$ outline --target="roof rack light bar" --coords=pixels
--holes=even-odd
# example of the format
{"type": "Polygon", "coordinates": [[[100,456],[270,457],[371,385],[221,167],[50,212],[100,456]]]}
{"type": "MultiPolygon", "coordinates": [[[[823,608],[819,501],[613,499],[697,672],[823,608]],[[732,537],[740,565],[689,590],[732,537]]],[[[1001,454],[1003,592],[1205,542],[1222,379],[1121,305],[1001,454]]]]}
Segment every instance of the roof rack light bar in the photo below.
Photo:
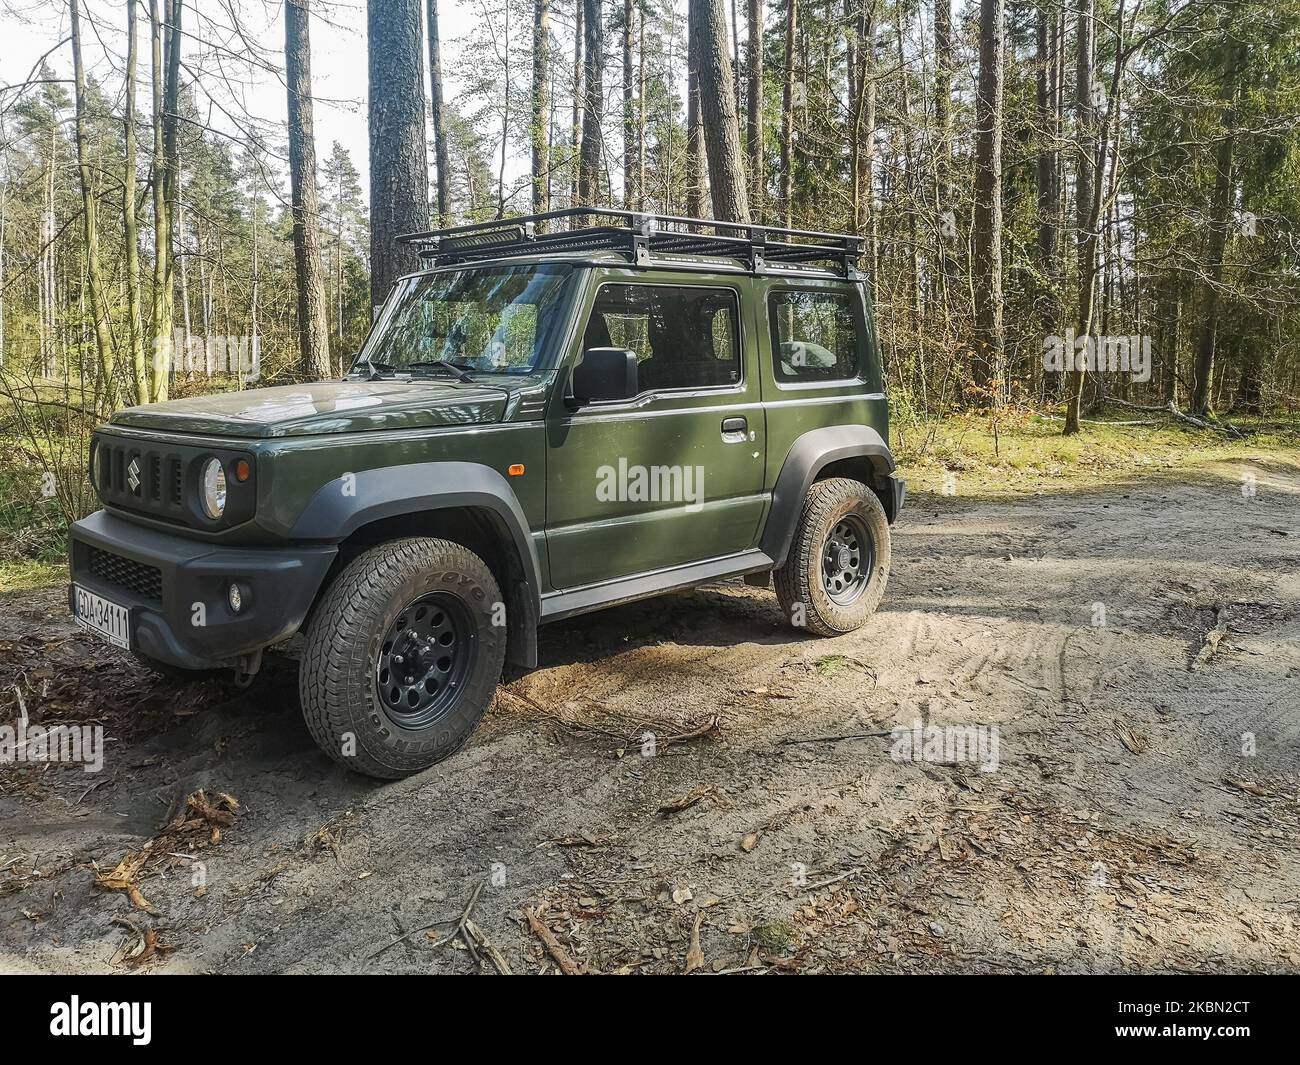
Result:
{"type": "Polygon", "coordinates": [[[857,265],[864,246],[860,236],[593,207],[574,207],[538,214],[505,218],[401,235],[397,241],[418,246],[420,257],[433,263],[458,264],[550,251],[615,251],[628,255],[636,265],[652,265],[664,255],[698,254],[739,259],[756,273],[774,266],[808,269],[811,264],[823,263],[853,280],[862,278],[857,265]]]}

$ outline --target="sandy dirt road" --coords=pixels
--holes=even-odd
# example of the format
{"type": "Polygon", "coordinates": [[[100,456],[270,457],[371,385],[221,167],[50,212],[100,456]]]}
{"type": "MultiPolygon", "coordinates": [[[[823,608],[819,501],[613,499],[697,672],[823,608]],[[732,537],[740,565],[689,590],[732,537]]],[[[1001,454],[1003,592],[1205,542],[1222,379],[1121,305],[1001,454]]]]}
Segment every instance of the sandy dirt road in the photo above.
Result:
{"type": "Polygon", "coordinates": [[[103,723],[109,738],[103,772],[49,765],[0,767],[0,970],[100,972],[492,971],[491,953],[451,934],[472,897],[474,925],[513,973],[551,971],[563,963],[600,971],[1300,971],[1300,463],[1232,463],[1103,490],[996,500],[926,497],[913,500],[896,530],[892,581],[881,611],[863,631],[828,641],[789,630],[770,592],[728,582],[543,629],[541,669],[509,684],[465,752],[411,780],[383,785],[350,775],[317,753],[299,719],[291,667],[274,671],[249,692],[159,681],[68,627],[59,591],[8,597],[0,605],[0,725],[18,718],[17,688],[33,723],[103,723]],[[892,730],[996,725],[997,753],[932,746],[912,761],[892,730]],[[1227,606],[1227,630],[1214,656],[1191,670],[1218,606],[1227,606]],[[140,895],[95,885],[116,867],[140,895]],[[187,811],[186,798],[202,788],[210,806],[187,811]]]}

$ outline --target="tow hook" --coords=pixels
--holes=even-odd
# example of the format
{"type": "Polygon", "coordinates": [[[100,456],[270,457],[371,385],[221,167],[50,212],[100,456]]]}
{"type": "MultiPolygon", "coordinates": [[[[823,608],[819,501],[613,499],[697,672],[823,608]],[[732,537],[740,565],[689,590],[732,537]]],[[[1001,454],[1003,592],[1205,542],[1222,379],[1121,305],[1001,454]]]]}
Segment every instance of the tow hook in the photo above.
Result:
{"type": "Polygon", "coordinates": [[[239,657],[238,664],[234,667],[234,685],[242,690],[250,687],[261,667],[263,654],[262,648],[249,655],[239,657]]]}

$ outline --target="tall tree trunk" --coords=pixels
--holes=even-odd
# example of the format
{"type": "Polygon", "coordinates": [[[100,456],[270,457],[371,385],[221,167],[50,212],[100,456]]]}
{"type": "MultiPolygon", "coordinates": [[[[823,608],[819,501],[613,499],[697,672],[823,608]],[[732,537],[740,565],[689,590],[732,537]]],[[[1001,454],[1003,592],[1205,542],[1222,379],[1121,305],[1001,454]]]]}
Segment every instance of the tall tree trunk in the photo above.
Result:
{"type": "Polygon", "coordinates": [[[137,0],[127,0],[127,22],[128,34],[125,81],[123,190],[123,239],[126,259],[127,333],[136,404],[148,402],[148,369],[145,357],[141,315],[141,288],[138,229],[136,214],[137,179],[136,174],[137,135],[136,131],[138,50],[137,0]]]}
{"type": "Polygon", "coordinates": [[[113,343],[109,330],[99,252],[96,203],[85,120],[85,75],[82,57],[79,0],[70,0],[71,40],[74,66],[75,106],[75,138],[82,203],[83,232],[90,308],[103,386],[102,395],[104,409],[111,411],[118,407],[118,394],[113,343]]]}
{"type": "Polygon", "coordinates": [[[955,238],[956,205],[954,201],[952,179],[952,141],[953,137],[952,90],[954,73],[951,22],[951,0],[936,0],[934,18],[935,73],[933,87],[933,98],[937,142],[935,150],[935,204],[940,217],[939,241],[941,269],[936,281],[946,331],[950,326],[950,294],[957,284],[957,261],[951,248],[955,238]]]}
{"type": "MultiPolygon", "coordinates": [[[[1037,207],[1037,261],[1042,280],[1038,286],[1039,318],[1045,335],[1060,333],[1060,309],[1056,281],[1058,262],[1058,232],[1061,173],[1059,87],[1058,26],[1063,20],[1059,8],[1040,0],[1036,12],[1036,93],[1035,100],[1038,142],[1036,163],[1037,207]]],[[[1042,395],[1059,394],[1062,377],[1056,374],[1049,384],[1045,374],[1042,383],[1042,395]]]]}
{"type": "Polygon", "coordinates": [[[584,80],[582,134],[580,153],[578,200],[582,206],[597,206],[601,197],[600,180],[603,152],[603,91],[604,26],[602,0],[584,0],[584,80]]]}
{"type": "Polygon", "coordinates": [[[320,214],[316,175],[316,158],[310,60],[309,0],[285,0],[285,43],[289,148],[293,234],[297,289],[298,331],[302,373],[307,380],[325,379],[331,375],[325,290],[320,251],[320,214]]]}
{"type": "MultiPolygon", "coordinates": [[[[179,352],[184,367],[191,347],[192,329],[190,291],[188,279],[188,265],[190,257],[185,245],[186,216],[183,203],[178,196],[175,206],[174,230],[177,248],[176,259],[179,284],[181,316],[183,325],[182,342],[179,352]]],[[[198,239],[196,227],[195,236],[197,246],[198,239]]],[[[203,333],[206,337],[206,326],[203,333]]]]}
{"type": "Polygon", "coordinates": [[[1054,266],[1056,237],[1055,212],[1058,195],[1057,185],[1060,157],[1057,139],[1059,131],[1055,109],[1055,20],[1058,16],[1056,10],[1041,2],[1036,11],[1036,114],[1039,140],[1036,163],[1038,216],[1037,243],[1039,267],[1050,278],[1054,266]]]}
{"type": "Polygon", "coordinates": [[[1182,291],[1177,273],[1172,272],[1162,283],[1162,304],[1159,351],[1162,359],[1160,386],[1160,400],[1165,404],[1177,402],[1178,359],[1181,345],[1182,291]]]}
{"type": "MultiPolygon", "coordinates": [[[[1075,188],[1078,303],[1076,337],[1086,337],[1091,334],[1096,290],[1097,216],[1093,210],[1101,179],[1096,147],[1098,138],[1094,92],[1094,58],[1095,36],[1093,0],[1076,0],[1076,67],[1075,94],[1078,145],[1075,188]]],[[[1077,365],[1069,374],[1064,434],[1079,433],[1083,390],[1086,373],[1085,366],[1077,365]]]]}
{"type": "Polygon", "coordinates": [[[787,7],[782,106],[782,129],[780,149],[780,219],[783,226],[790,227],[792,222],[793,176],[792,171],[793,165],[795,129],[794,121],[795,97],[794,83],[795,65],[795,47],[797,38],[798,0],[787,0],[787,7]]]}
{"type": "Polygon", "coordinates": [[[638,17],[638,96],[637,119],[638,178],[637,185],[637,210],[644,210],[646,198],[647,174],[647,115],[646,102],[647,74],[645,28],[646,19],[644,9],[638,17]]]}
{"type": "MultiPolygon", "coordinates": [[[[451,169],[447,136],[445,126],[444,101],[439,22],[437,0],[427,0],[428,48],[430,75],[430,113],[434,140],[435,162],[437,174],[436,196],[439,227],[448,225],[451,219],[450,182],[451,169]]],[[[546,0],[537,0],[544,5],[546,0]]]]}
{"type": "Polygon", "coordinates": [[[575,22],[572,81],[573,87],[571,133],[569,206],[576,206],[579,202],[580,148],[581,140],[584,96],[583,83],[584,59],[584,45],[586,21],[585,10],[586,0],[574,0],[575,7],[574,16],[575,22]]]}
{"type": "Polygon", "coordinates": [[[1262,413],[1263,384],[1262,379],[1262,356],[1259,346],[1249,343],[1243,355],[1242,373],[1239,389],[1239,407],[1245,414],[1258,415],[1262,413]]]}
{"type": "Polygon", "coordinates": [[[764,160],[763,79],[764,0],[747,0],[748,39],[747,44],[747,114],[746,133],[749,168],[751,213],[755,221],[762,222],[766,187],[764,160]]]}
{"type": "Polygon", "coordinates": [[[38,262],[38,343],[41,374],[46,377],[53,376],[54,323],[53,318],[54,290],[54,271],[55,205],[54,188],[57,148],[58,123],[51,123],[48,156],[43,170],[40,224],[40,250],[38,262]]]}
{"type": "Polygon", "coordinates": [[[690,33],[696,41],[697,65],[714,219],[746,223],[750,221],[743,157],[736,106],[731,58],[726,38],[726,18],[722,0],[692,0],[690,33]]]}
{"type": "Polygon", "coordinates": [[[341,360],[345,357],[343,350],[344,328],[344,307],[343,292],[344,270],[343,233],[343,175],[340,170],[338,181],[338,197],[339,209],[336,224],[333,261],[332,265],[335,283],[336,344],[341,360]]]}
{"type": "Polygon", "coordinates": [[[730,56],[734,77],[734,106],[740,127],[743,131],[744,123],[740,118],[745,106],[745,90],[742,77],[739,29],[739,17],[738,0],[730,0],[730,23],[731,37],[730,56]]]}
{"type": "Polygon", "coordinates": [[[952,108],[953,58],[951,27],[951,0],[936,0],[934,15],[935,72],[933,86],[933,100],[937,141],[935,156],[936,197],[941,210],[952,209],[951,169],[952,163],[952,108]]]}
{"type": "Polygon", "coordinates": [[[56,217],[55,181],[58,140],[58,126],[52,124],[50,134],[50,152],[45,185],[46,199],[44,216],[45,234],[43,245],[44,315],[42,322],[42,366],[47,377],[54,377],[56,349],[56,307],[58,294],[55,257],[56,217]]]}
{"type": "Polygon", "coordinates": [[[694,218],[703,218],[706,213],[705,207],[707,162],[699,74],[699,50],[697,37],[691,30],[692,17],[690,11],[697,0],[688,0],[687,151],[686,179],[687,185],[686,216],[694,218]]]}
{"type": "Polygon", "coordinates": [[[851,185],[851,206],[854,231],[867,237],[867,260],[874,279],[876,273],[877,237],[877,220],[873,205],[876,112],[875,50],[876,32],[876,0],[864,0],[856,5],[850,0],[846,0],[846,16],[855,8],[849,48],[851,105],[851,128],[849,132],[851,185]]]}
{"type": "Polygon", "coordinates": [[[254,358],[258,357],[260,349],[259,299],[260,269],[260,225],[262,206],[260,195],[253,203],[252,214],[252,244],[249,315],[250,337],[254,358]]]}
{"type": "Polygon", "coordinates": [[[371,304],[376,310],[383,302],[396,279],[419,268],[419,257],[413,246],[396,242],[397,235],[428,228],[428,186],[421,36],[420,0],[368,0],[368,56],[371,253],[371,304]]]}
{"type": "Polygon", "coordinates": [[[150,0],[153,113],[154,134],[152,168],[154,219],[154,258],[150,329],[154,350],[150,374],[150,399],[155,402],[167,399],[172,353],[175,255],[173,235],[176,206],[179,193],[179,169],[177,127],[179,99],[179,60],[181,48],[181,0],[150,0]]]}
{"type": "MultiPolygon", "coordinates": [[[[8,192],[10,179],[7,168],[0,182],[0,370],[4,370],[6,349],[5,338],[5,265],[6,261],[5,242],[8,217],[8,192]]],[[[2,116],[0,119],[0,142],[5,142],[6,135],[2,116]]]]}
{"type": "Polygon", "coordinates": [[[1214,373],[1217,325],[1220,311],[1224,259],[1233,204],[1233,166],[1236,137],[1236,116],[1238,45],[1229,39],[1227,72],[1221,95],[1223,106],[1223,135],[1215,149],[1215,183],[1211,205],[1210,231],[1207,242],[1207,275],[1205,285],[1204,314],[1197,341],[1191,408],[1193,414],[1203,416],[1211,410],[1211,389],[1214,373]]]}
{"type": "Polygon", "coordinates": [[[981,402],[998,406],[1005,386],[1001,241],[1002,223],[1001,156],[1003,87],[1003,0],[981,0],[979,16],[979,68],[976,107],[974,249],[976,314],[974,376],[975,385],[982,391],[981,402]]]}
{"type": "Polygon", "coordinates": [[[550,210],[550,58],[549,35],[550,0],[534,0],[533,55],[531,98],[531,122],[532,208],[534,214],[550,210]]]}
{"type": "Polygon", "coordinates": [[[502,22],[502,42],[500,48],[503,64],[503,83],[500,95],[501,107],[501,124],[500,151],[498,173],[496,219],[504,218],[506,203],[505,178],[512,119],[511,104],[513,97],[510,54],[510,34],[511,20],[510,11],[507,4],[502,22]]]}
{"type": "Polygon", "coordinates": [[[634,79],[634,38],[637,8],[633,0],[623,0],[622,52],[623,136],[623,202],[625,210],[633,210],[636,201],[637,154],[634,79]]]}
{"type": "MultiPolygon", "coordinates": [[[[212,367],[210,362],[211,344],[210,313],[211,306],[206,261],[206,255],[198,221],[193,221],[194,239],[194,254],[197,259],[199,271],[198,288],[199,296],[198,305],[201,329],[204,376],[210,376],[212,367]]],[[[185,280],[186,264],[191,254],[185,246],[185,218],[182,199],[178,206],[176,234],[181,281],[181,303],[185,309],[188,335],[189,306],[190,300],[188,287],[185,280]]],[[[194,360],[186,360],[187,379],[193,379],[195,367],[194,360]]],[[[186,352],[190,350],[187,343],[186,352]]]]}
{"type": "Polygon", "coordinates": [[[900,182],[907,222],[909,309],[914,327],[919,330],[922,322],[920,247],[918,228],[919,187],[916,163],[915,137],[911,116],[909,79],[904,47],[910,24],[906,2],[900,2],[897,11],[896,43],[900,80],[899,96],[903,161],[903,171],[900,182]]]}

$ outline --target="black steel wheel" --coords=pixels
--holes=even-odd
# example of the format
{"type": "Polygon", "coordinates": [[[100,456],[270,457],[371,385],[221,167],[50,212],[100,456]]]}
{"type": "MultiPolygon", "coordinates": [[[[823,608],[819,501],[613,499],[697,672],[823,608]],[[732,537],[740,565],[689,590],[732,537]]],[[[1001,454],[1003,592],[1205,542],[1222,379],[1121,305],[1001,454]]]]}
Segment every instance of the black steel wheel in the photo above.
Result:
{"type": "Polygon", "coordinates": [[[455,701],[466,678],[472,670],[477,650],[476,632],[468,613],[460,601],[445,593],[437,592],[420,596],[404,607],[389,629],[376,654],[375,673],[377,697],[395,723],[406,729],[424,729],[437,722],[455,701]]]}

